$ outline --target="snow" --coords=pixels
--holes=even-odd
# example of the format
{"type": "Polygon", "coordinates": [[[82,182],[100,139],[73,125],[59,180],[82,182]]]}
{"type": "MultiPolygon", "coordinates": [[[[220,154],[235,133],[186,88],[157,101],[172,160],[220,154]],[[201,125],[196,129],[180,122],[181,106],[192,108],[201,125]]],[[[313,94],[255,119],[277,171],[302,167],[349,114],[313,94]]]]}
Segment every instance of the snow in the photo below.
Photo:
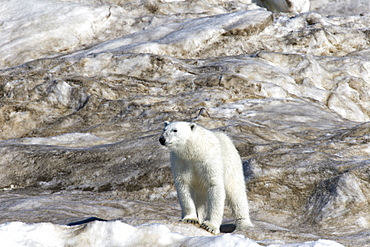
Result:
{"type": "Polygon", "coordinates": [[[86,6],[73,4],[67,4],[55,1],[39,1],[35,0],[27,1],[23,1],[20,5],[18,0],[8,0],[1,3],[0,8],[0,23],[2,23],[0,46],[1,57],[0,62],[11,65],[20,60],[25,61],[33,60],[41,55],[52,56],[60,52],[70,51],[92,40],[97,30],[104,26],[105,16],[109,15],[108,8],[103,6],[96,6],[96,8],[91,8],[86,6]],[[18,58],[13,56],[14,53],[19,53],[18,58]],[[8,53],[9,50],[13,52],[8,53]]]}
{"type": "Polygon", "coordinates": [[[135,33],[121,38],[105,42],[89,49],[68,55],[65,57],[81,56],[85,56],[89,54],[97,54],[108,51],[113,52],[117,50],[128,53],[132,52],[137,53],[150,53],[166,55],[179,55],[186,56],[189,50],[197,50],[204,45],[211,42],[227,32],[231,32],[240,28],[245,29],[248,27],[253,30],[253,24],[270,17],[271,13],[261,9],[262,10],[247,11],[243,11],[218,15],[190,20],[178,23],[171,23],[154,28],[135,33]]]}
{"type": "Polygon", "coordinates": [[[340,244],[330,240],[325,240],[321,239],[317,241],[310,241],[302,243],[296,244],[291,244],[279,245],[281,244],[275,245],[269,245],[269,247],[307,247],[340,247],[344,246],[340,244]]]}
{"type": "MultiPolygon", "coordinates": [[[[53,223],[42,223],[28,224],[20,222],[13,222],[0,225],[0,236],[2,247],[35,247],[39,246],[50,247],[68,246],[81,247],[96,246],[103,247],[120,246],[124,247],[135,246],[174,246],[193,247],[202,246],[225,247],[232,246],[239,247],[258,247],[262,245],[242,235],[234,234],[223,234],[216,236],[195,236],[189,237],[179,233],[170,231],[170,228],[163,224],[153,224],[134,226],[118,221],[95,221],[84,225],[70,226],[51,224],[53,223]]],[[[330,240],[320,240],[301,243],[289,244],[277,244],[267,245],[270,247],[341,247],[342,245],[330,240]]],[[[177,227],[176,230],[181,231],[186,231],[186,224],[182,227],[177,227]]],[[[205,231],[205,235],[209,235],[205,231]]],[[[200,233],[196,231],[194,233],[200,233]]]]}
{"type": "Polygon", "coordinates": [[[66,146],[73,147],[86,146],[102,144],[106,142],[103,137],[101,138],[89,133],[67,133],[62,135],[47,137],[34,137],[19,139],[12,139],[0,142],[4,144],[18,144],[39,145],[51,145],[66,146]]]}

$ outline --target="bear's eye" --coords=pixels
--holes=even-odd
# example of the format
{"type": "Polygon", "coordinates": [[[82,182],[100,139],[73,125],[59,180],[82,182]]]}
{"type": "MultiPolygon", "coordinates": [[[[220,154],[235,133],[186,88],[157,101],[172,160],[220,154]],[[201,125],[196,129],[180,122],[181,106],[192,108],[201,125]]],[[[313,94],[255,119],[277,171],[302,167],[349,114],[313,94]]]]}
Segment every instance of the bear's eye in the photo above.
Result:
{"type": "Polygon", "coordinates": [[[173,129],[173,132],[177,132],[176,128],[174,131],[173,129]]]}

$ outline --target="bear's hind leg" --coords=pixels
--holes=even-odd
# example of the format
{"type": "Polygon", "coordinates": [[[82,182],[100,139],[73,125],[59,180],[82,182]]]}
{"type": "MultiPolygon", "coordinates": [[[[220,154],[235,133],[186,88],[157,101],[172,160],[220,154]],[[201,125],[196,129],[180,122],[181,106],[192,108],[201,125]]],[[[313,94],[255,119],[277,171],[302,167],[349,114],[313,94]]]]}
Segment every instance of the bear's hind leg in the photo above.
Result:
{"type": "Polygon", "coordinates": [[[253,227],[253,223],[251,221],[249,216],[249,212],[248,201],[246,200],[241,200],[237,203],[236,203],[232,206],[231,206],[233,214],[234,218],[235,216],[235,221],[237,229],[239,230],[244,229],[249,227],[253,227]]]}
{"type": "Polygon", "coordinates": [[[247,196],[245,192],[245,187],[243,186],[244,187],[239,190],[232,190],[227,192],[227,200],[226,200],[229,206],[232,210],[232,213],[235,219],[236,226],[238,230],[244,229],[249,227],[253,227],[253,224],[250,219],[249,212],[249,208],[247,196]]]}
{"type": "Polygon", "coordinates": [[[197,213],[197,217],[199,221],[199,224],[202,224],[204,220],[205,220],[207,207],[206,206],[207,200],[206,195],[204,191],[200,191],[202,192],[195,193],[195,197],[194,197],[197,213]]]}

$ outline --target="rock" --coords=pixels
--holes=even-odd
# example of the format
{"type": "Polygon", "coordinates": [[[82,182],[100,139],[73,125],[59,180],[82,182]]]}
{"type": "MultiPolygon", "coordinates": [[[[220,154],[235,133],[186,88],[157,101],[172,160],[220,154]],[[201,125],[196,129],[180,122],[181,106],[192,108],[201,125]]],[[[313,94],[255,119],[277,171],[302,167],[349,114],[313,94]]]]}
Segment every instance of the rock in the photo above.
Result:
{"type": "Polygon", "coordinates": [[[270,11],[277,12],[290,12],[297,13],[308,12],[310,9],[310,1],[308,0],[260,0],[262,6],[266,8],[270,11]]]}

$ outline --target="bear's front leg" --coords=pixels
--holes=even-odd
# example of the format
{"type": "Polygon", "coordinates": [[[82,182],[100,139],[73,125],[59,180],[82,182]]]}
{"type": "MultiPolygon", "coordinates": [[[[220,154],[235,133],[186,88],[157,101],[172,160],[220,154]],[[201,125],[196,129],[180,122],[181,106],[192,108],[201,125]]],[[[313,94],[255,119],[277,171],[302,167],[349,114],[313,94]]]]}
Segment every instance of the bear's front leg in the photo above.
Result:
{"type": "Polygon", "coordinates": [[[207,216],[205,220],[201,225],[202,228],[214,234],[218,234],[220,231],[219,229],[222,222],[224,208],[225,198],[225,190],[223,184],[218,182],[218,185],[213,185],[208,188],[208,196],[207,201],[208,207],[207,216]]]}
{"type": "Polygon", "coordinates": [[[186,223],[199,224],[199,220],[197,216],[195,204],[190,191],[190,186],[189,186],[185,184],[175,184],[176,186],[178,197],[179,203],[181,207],[182,213],[182,219],[181,221],[186,223]]]}
{"type": "Polygon", "coordinates": [[[199,220],[197,216],[196,207],[194,200],[192,196],[190,183],[193,177],[192,173],[189,170],[189,165],[183,160],[178,158],[175,154],[171,153],[171,166],[178,198],[179,203],[181,207],[182,215],[182,222],[195,224],[199,224],[199,220]]]}

